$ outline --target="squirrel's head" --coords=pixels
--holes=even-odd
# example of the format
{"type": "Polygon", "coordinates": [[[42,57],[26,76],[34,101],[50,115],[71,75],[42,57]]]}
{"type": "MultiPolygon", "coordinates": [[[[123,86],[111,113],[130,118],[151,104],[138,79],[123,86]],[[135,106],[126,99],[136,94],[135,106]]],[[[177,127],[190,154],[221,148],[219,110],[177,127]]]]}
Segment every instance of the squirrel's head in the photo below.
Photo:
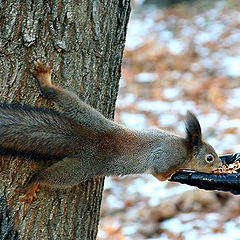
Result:
{"type": "Polygon", "coordinates": [[[186,141],[188,145],[192,152],[192,156],[191,163],[188,163],[188,169],[196,170],[202,172],[212,172],[212,171],[217,169],[222,163],[220,159],[212,146],[204,141],[202,138],[201,128],[199,122],[197,118],[193,113],[188,111],[185,121],[186,133],[186,141]]]}

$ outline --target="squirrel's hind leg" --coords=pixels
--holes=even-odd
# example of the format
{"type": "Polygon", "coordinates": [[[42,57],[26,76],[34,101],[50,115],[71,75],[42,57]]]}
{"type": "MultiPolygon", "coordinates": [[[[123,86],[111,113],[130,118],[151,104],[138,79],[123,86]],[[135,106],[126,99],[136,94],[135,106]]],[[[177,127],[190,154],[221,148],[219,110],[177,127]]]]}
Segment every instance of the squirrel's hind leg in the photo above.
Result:
{"type": "Polygon", "coordinates": [[[54,189],[66,189],[73,186],[78,184],[95,176],[94,169],[89,161],[84,161],[83,159],[73,158],[66,158],[61,161],[55,163],[49,167],[38,172],[31,176],[27,182],[23,187],[17,191],[26,195],[20,197],[19,201],[23,201],[28,203],[34,201],[37,197],[36,193],[39,192],[41,187],[48,187],[54,189]],[[93,171],[89,171],[90,168],[93,171]]]}
{"type": "Polygon", "coordinates": [[[18,189],[18,192],[23,193],[24,193],[24,195],[19,197],[19,201],[21,202],[30,203],[36,200],[37,198],[37,192],[41,191],[40,190],[40,187],[38,183],[30,185],[25,188],[21,189],[18,189]]]}

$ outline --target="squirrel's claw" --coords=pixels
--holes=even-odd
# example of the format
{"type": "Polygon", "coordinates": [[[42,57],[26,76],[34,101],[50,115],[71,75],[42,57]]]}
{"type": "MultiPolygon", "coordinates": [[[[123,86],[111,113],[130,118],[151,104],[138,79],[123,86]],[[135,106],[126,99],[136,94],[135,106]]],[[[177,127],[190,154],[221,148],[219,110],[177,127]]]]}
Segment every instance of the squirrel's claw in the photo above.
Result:
{"type": "Polygon", "coordinates": [[[37,192],[39,192],[40,191],[39,184],[35,184],[31,185],[25,188],[19,188],[17,191],[21,193],[24,193],[25,195],[19,197],[19,201],[21,202],[30,203],[36,200],[37,198],[37,192]]]}
{"type": "Polygon", "coordinates": [[[33,63],[35,68],[30,70],[34,77],[37,79],[40,86],[41,87],[46,86],[50,87],[52,86],[51,77],[52,71],[50,67],[49,63],[47,63],[45,69],[44,66],[40,61],[37,61],[33,63]]]}

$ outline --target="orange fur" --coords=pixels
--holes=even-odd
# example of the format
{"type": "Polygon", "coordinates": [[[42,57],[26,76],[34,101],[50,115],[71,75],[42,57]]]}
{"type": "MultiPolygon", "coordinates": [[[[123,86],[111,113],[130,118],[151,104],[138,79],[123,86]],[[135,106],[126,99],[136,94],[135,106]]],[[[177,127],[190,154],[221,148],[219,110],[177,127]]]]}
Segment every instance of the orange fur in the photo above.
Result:
{"type": "Polygon", "coordinates": [[[34,184],[29,186],[25,188],[23,189],[25,190],[18,190],[23,193],[24,193],[24,195],[19,197],[19,200],[20,202],[31,203],[31,202],[36,200],[37,198],[37,192],[41,191],[40,190],[40,189],[39,185],[41,184],[34,184]]]}
{"type": "Polygon", "coordinates": [[[51,77],[52,71],[49,64],[47,62],[45,69],[43,65],[40,61],[38,61],[34,63],[35,67],[35,69],[30,71],[32,72],[32,74],[37,78],[41,87],[45,86],[50,87],[52,86],[51,77]]]}

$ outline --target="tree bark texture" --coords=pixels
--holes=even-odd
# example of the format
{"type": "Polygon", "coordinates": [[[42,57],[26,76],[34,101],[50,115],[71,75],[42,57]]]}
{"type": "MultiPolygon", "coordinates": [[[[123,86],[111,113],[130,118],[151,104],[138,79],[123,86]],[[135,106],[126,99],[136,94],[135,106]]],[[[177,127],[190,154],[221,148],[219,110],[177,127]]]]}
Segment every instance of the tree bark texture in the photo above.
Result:
{"type": "MultiPolygon", "coordinates": [[[[83,99],[103,113],[107,117],[113,117],[118,88],[122,56],[125,42],[126,30],[130,12],[130,0],[51,0],[47,1],[39,0],[1,0],[0,8],[0,100],[4,101],[51,107],[49,103],[40,97],[38,87],[29,70],[33,67],[34,61],[39,60],[44,63],[49,62],[53,70],[53,82],[58,84],[75,92],[83,99]]],[[[88,181],[66,191],[44,189],[38,195],[38,199],[30,204],[21,203],[18,199],[19,195],[15,191],[17,187],[23,185],[33,171],[43,168],[47,163],[38,163],[21,159],[0,157],[0,239],[82,239],[96,239],[104,178],[99,178],[88,181]]]]}

